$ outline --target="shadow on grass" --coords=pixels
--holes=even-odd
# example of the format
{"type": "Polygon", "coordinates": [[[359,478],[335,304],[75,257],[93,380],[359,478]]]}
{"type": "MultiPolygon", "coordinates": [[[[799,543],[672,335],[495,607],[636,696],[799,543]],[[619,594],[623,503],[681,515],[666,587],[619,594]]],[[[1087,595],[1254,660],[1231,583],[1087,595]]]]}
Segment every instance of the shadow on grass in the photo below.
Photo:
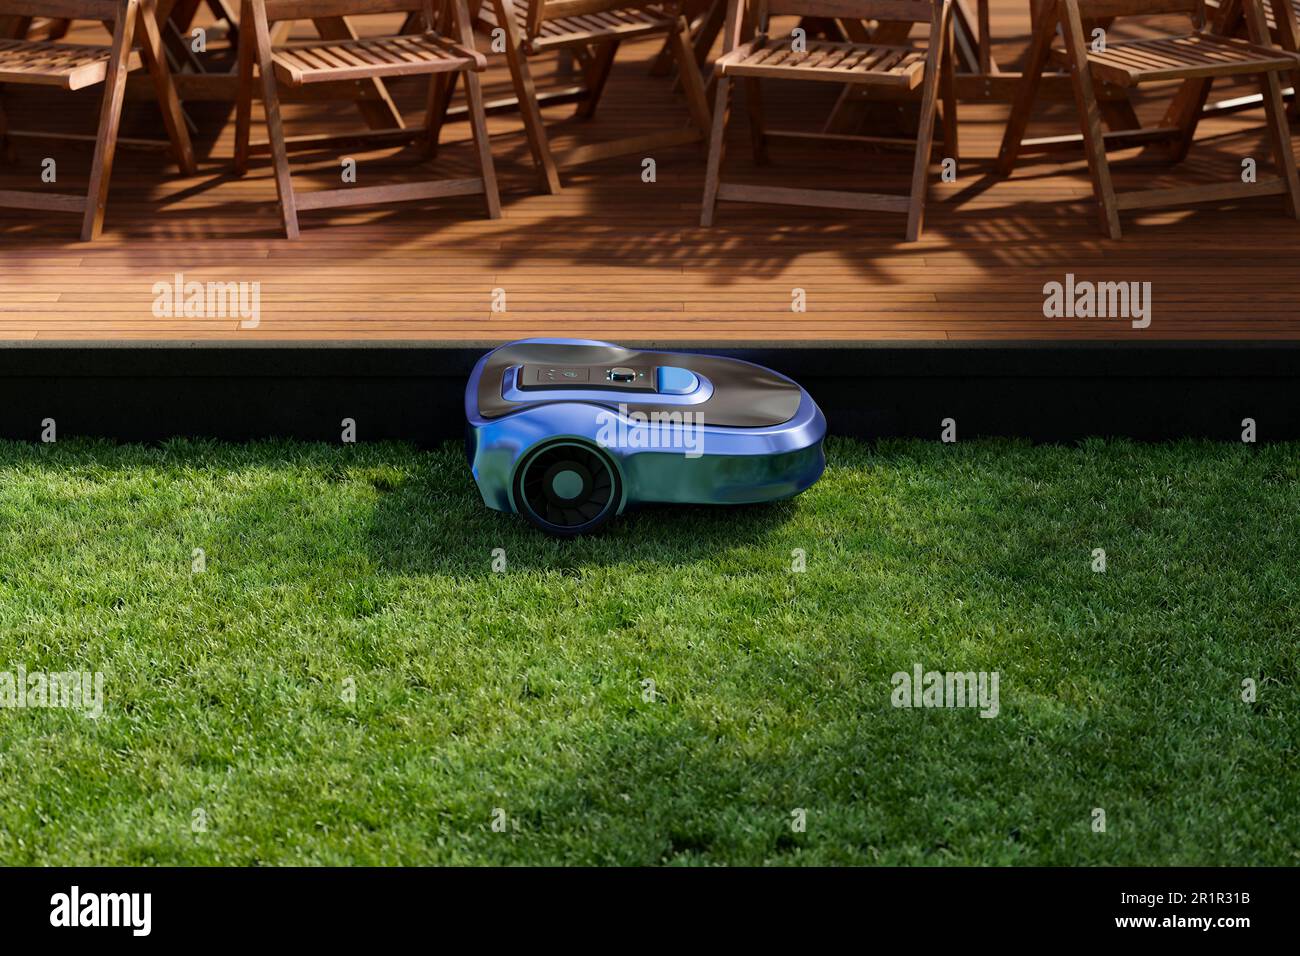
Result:
{"type": "Polygon", "coordinates": [[[789,520],[799,500],[744,506],[645,506],[631,509],[597,534],[568,540],[546,536],[518,515],[493,512],[483,504],[461,449],[452,442],[433,452],[420,452],[400,444],[377,443],[343,448],[296,442],[231,444],[202,440],[182,440],[147,446],[73,440],[54,444],[0,443],[0,469],[40,470],[85,480],[82,496],[114,492],[123,479],[140,483],[130,494],[144,495],[166,510],[168,484],[210,480],[213,486],[199,492],[209,513],[201,531],[206,542],[224,541],[224,548],[272,548],[285,553],[332,555],[334,560],[370,562],[378,573],[475,579],[492,573],[492,550],[505,549],[511,570],[565,571],[643,563],[678,565],[718,558],[731,551],[749,548],[789,520]]]}
{"type": "Polygon", "coordinates": [[[645,561],[676,565],[716,558],[722,552],[751,546],[788,520],[794,505],[791,501],[745,506],[680,506],[646,505],[630,509],[596,534],[570,539],[552,538],[538,531],[521,516],[492,511],[483,504],[467,465],[451,460],[460,454],[449,446],[421,460],[419,469],[394,486],[383,490],[370,518],[367,541],[379,571],[415,575],[435,573],[474,577],[492,575],[493,549],[504,549],[511,569],[552,571],[636,564],[645,561]]]}

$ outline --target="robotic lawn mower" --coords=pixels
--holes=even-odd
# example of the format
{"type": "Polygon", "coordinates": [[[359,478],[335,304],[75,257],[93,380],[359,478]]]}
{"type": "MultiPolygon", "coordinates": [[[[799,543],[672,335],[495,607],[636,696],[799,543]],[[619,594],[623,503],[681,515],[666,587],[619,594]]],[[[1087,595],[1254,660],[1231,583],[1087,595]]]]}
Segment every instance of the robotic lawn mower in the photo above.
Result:
{"type": "Polygon", "coordinates": [[[707,355],[633,350],[594,340],[530,339],[498,347],[477,362],[466,389],[467,453],[480,492],[488,508],[521,514],[546,533],[567,537],[593,531],[630,506],[642,503],[742,504],[793,497],[814,483],[824,471],[825,417],[807,392],[787,377],[749,362],[707,355]]]}

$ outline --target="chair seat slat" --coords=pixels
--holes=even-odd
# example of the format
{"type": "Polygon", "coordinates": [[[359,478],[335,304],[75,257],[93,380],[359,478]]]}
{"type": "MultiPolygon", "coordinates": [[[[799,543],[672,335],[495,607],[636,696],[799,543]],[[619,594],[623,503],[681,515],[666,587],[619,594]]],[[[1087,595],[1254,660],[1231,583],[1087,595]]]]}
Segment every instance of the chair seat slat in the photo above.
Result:
{"type": "Polygon", "coordinates": [[[1186,75],[1227,75],[1264,71],[1297,62],[1294,56],[1280,51],[1261,49],[1244,40],[1210,34],[1193,35],[1134,40],[1111,44],[1102,52],[1088,51],[1087,58],[1092,69],[1102,77],[1124,83],[1136,83],[1149,80],[1176,79],[1186,75]]]}
{"type": "MultiPolygon", "coordinates": [[[[676,21],[656,6],[630,7],[608,11],[556,17],[542,21],[536,33],[530,36],[528,30],[526,3],[518,2],[514,5],[516,25],[532,50],[539,50],[617,38],[625,38],[670,30],[676,21]]],[[[485,2],[477,16],[488,30],[500,26],[494,5],[485,2]]]]}
{"type": "Polygon", "coordinates": [[[769,41],[760,47],[742,46],[719,59],[719,64],[726,74],[859,82],[879,82],[911,88],[918,84],[924,67],[923,51],[913,47],[833,42],[814,42],[801,51],[796,51],[789,37],[769,41]]]}
{"type": "MultiPolygon", "coordinates": [[[[57,86],[73,90],[103,82],[106,74],[112,50],[106,46],[86,45],[19,40],[0,40],[0,82],[57,86]]],[[[140,65],[139,52],[133,49],[127,69],[137,69],[140,65]]]]}
{"type": "Polygon", "coordinates": [[[273,63],[282,81],[298,85],[342,79],[427,73],[469,68],[478,70],[482,65],[482,57],[434,34],[426,34],[333,41],[299,41],[273,48],[273,63]]]}

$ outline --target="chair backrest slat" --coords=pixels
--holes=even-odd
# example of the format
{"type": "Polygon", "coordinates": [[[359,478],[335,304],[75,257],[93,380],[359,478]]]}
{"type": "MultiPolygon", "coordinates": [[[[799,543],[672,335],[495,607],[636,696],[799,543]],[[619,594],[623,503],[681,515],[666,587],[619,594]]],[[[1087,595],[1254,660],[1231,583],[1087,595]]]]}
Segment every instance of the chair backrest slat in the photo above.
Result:
{"type": "Polygon", "coordinates": [[[1203,17],[1204,4],[1203,0],[1077,0],[1080,16],[1085,19],[1098,19],[1117,17],[1175,14],[1189,14],[1203,17]]]}
{"type": "Polygon", "coordinates": [[[544,22],[564,17],[581,16],[612,12],[644,6],[651,0],[643,0],[639,3],[634,0],[516,0],[528,3],[528,32],[530,36],[536,36],[544,22]]]}
{"type": "Polygon", "coordinates": [[[424,9],[424,0],[264,0],[268,20],[310,19],[320,17],[361,16],[375,14],[416,11],[424,9]]]}
{"type": "Polygon", "coordinates": [[[0,5],[0,15],[7,16],[34,17],[48,17],[58,19],[78,19],[108,21],[114,20],[118,13],[121,5],[115,0],[1,0],[0,5]]]}
{"type": "Polygon", "coordinates": [[[934,15],[934,4],[929,0],[766,0],[766,10],[770,17],[791,15],[835,19],[869,19],[912,22],[930,22],[934,15]]]}

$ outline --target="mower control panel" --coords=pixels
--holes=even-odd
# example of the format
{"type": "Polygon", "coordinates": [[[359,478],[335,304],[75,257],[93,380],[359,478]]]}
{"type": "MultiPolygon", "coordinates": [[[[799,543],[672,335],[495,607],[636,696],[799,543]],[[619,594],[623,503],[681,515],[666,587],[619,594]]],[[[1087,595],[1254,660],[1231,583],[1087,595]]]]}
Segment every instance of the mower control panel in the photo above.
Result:
{"type": "Polygon", "coordinates": [[[700,385],[698,377],[687,369],[672,367],[614,366],[570,366],[524,365],[518,368],[516,384],[521,391],[548,391],[560,389],[591,390],[611,389],[621,392],[685,395],[695,391],[700,385]]]}

